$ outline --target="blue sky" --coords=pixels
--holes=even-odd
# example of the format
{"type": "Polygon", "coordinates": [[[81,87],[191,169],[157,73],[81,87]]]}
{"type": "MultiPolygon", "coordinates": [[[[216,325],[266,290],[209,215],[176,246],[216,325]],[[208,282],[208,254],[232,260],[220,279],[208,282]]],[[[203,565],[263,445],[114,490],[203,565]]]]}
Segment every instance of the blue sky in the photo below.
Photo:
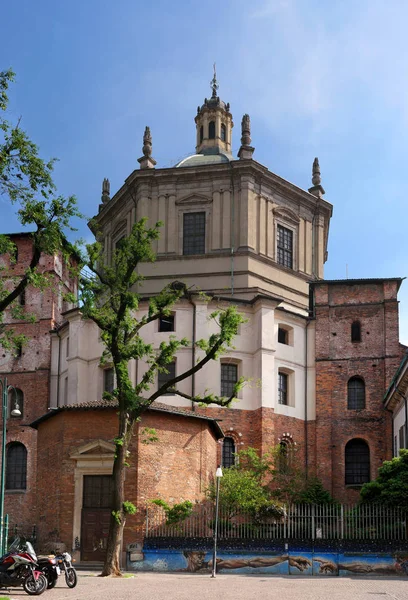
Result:
{"type": "MultiPolygon", "coordinates": [[[[114,192],[138,163],[145,124],[152,128],[153,154],[160,168],[170,166],[194,151],[196,107],[209,95],[213,61],[217,62],[220,96],[230,103],[235,122],[233,150],[238,151],[241,116],[247,111],[251,117],[254,158],[276,173],[306,190],[310,185],[312,158],[319,156],[326,199],[334,205],[325,278],[345,278],[347,265],[349,278],[408,276],[406,256],[408,93],[408,46],[406,39],[408,4],[401,0],[344,0],[330,3],[316,0],[209,0],[205,2],[183,0],[144,2],[137,0],[71,0],[67,2],[21,0],[7,5],[0,23],[1,69],[12,66],[18,77],[12,90],[10,120],[22,117],[22,124],[40,147],[43,156],[60,158],[54,175],[61,194],[76,194],[82,211],[90,217],[97,211],[103,177],[109,177],[114,192]]],[[[401,340],[408,344],[408,282],[404,282],[400,290],[401,340]]],[[[1,231],[20,230],[8,205],[1,205],[1,231]]],[[[80,235],[89,236],[85,224],[80,225],[80,235]]]]}

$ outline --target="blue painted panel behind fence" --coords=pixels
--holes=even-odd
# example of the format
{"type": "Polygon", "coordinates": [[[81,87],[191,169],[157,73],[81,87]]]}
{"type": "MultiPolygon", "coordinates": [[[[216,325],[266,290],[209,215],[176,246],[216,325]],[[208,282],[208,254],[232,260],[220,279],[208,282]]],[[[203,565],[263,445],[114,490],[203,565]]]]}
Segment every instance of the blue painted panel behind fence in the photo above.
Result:
{"type": "MultiPolygon", "coordinates": [[[[408,553],[335,553],[315,551],[315,552],[303,550],[299,552],[291,551],[284,553],[277,552],[235,551],[220,551],[217,556],[217,570],[221,573],[245,573],[258,574],[327,576],[374,575],[393,575],[408,576],[408,553]]],[[[163,548],[158,549],[144,548],[142,560],[136,561],[128,560],[127,569],[138,571],[210,573],[212,564],[212,552],[207,550],[174,550],[163,548]]]]}

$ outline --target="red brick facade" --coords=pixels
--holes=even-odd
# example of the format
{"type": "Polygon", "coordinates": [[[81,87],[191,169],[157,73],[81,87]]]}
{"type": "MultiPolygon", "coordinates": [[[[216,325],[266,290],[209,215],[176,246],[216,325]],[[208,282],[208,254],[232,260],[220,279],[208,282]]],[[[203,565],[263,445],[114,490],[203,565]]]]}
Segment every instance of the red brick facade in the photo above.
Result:
{"type": "MultiPolygon", "coordinates": [[[[5,503],[5,512],[9,514],[10,529],[17,525],[26,532],[31,532],[36,522],[36,477],[37,455],[36,443],[37,433],[28,424],[48,411],[49,402],[50,360],[50,330],[62,321],[61,312],[68,307],[63,299],[63,292],[74,291],[76,284],[69,274],[60,257],[41,257],[39,270],[50,275],[55,284],[42,290],[28,286],[25,291],[25,311],[36,316],[35,324],[13,319],[9,309],[5,311],[4,322],[18,334],[23,333],[29,340],[23,347],[21,357],[13,357],[2,349],[0,355],[0,377],[7,377],[8,383],[22,391],[24,399],[21,418],[9,417],[7,424],[7,443],[21,442],[27,450],[27,481],[25,490],[6,490],[5,503]]],[[[19,282],[32,258],[32,242],[29,234],[16,234],[10,236],[18,249],[18,258],[15,264],[11,263],[8,256],[0,256],[1,264],[5,269],[2,273],[3,278],[9,279],[8,287],[12,288],[12,276],[19,282]]]]}
{"type": "MultiPolygon", "coordinates": [[[[130,465],[126,473],[125,493],[127,498],[137,505],[139,513],[128,518],[125,532],[124,545],[142,540],[146,506],[149,500],[161,497],[172,504],[187,500],[193,501],[202,499],[215,471],[218,433],[211,421],[165,411],[149,411],[144,414],[131,444],[130,465]],[[146,427],[155,429],[159,441],[146,445],[139,434],[146,427]]],[[[75,491],[82,463],[92,455],[92,449],[77,461],[76,452],[86,444],[100,439],[112,442],[118,428],[117,411],[113,409],[76,410],[71,408],[54,413],[46,420],[38,425],[38,462],[37,475],[38,509],[38,529],[40,544],[54,535],[69,548],[75,548],[73,529],[75,500],[81,502],[81,498],[75,498],[75,491]]],[[[97,451],[90,464],[89,474],[97,473],[104,459],[99,460],[97,451]],[[92,469],[92,463],[99,466],[92,469]]]]}
{"type": "Polygon", "coordinates": [[[359,496],[359,487],[345,486],[345,446],[350,439],[362,439],[368,444],[370,455],[370,471],[372,480],[375,476],[382,461],[392,456],[391,419],[381,401],[401,358],[401,348],[398,341],[398,311],[397,292],[401,280],[348,280],[341,282],[321,282],[314,284],[314,295],[316,326],[316,415],[315,436],[310,446],[316,473],[336,499],[345,502],[355,502],[359,496]],[[365,408],[357,410],[348,409],[348,383],[351,377],[360,377],[365,383],[365,408]],[[351,330],[353,322],[359,322],[361,329],[361,341],[352,341],[351,330]]]}

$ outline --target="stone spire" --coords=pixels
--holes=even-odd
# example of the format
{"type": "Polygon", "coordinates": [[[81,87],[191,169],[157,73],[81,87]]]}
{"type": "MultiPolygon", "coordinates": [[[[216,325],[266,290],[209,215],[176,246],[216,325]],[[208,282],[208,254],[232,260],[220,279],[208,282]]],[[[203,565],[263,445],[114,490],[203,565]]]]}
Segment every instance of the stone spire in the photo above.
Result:
{"type": "Polygon", "coordinates": [[[241,146],[238,152],[238,157],[241,159],[251,159],[254,152],[255,148],[251,146],[250,118],[248,114],[244,114],[241,124],[241,146]]]}
{"type": "Polygon", "coordinates": [[[101,200],[103,204],[107,203],[110,199],[110,184],[109,179],[105,178],[103,179],[102,188],[102,193],[101,200]]]}
{"type": "Polygon", "coordinates": [[[99,212],[101,211],[104,205],[110,201],[110,184],[109,179],[105,178],[104,178],[102,183],[102,187],[101,204],[99,204],[99,212]]]}
{"type": "Polygon", "coordinates": [[[317,157],[313,160],[312,175],[312,180],[313,186],[307,191],[317,197],[321,197],[325,194],[325,190],[323,188],[321,184],[321,175],[319,161],[317,157]]]}
{"type": "Polygon", "coordinates": [[[213,78],[210,83],[210,85],[212,89],[212,98],[217,98],[217,93],[219,86],[216,76],[216,63],[213,64],[214,73],[213,78]]]}
{"type": "Polygon", "coordinates": [[[143,138],[143,149],[142,147],[143,156],[137,160],[140,164],[140,169],[154,168],[156,161],[152,157],[152,138],[150,128],[146,126],[143,138]]]}

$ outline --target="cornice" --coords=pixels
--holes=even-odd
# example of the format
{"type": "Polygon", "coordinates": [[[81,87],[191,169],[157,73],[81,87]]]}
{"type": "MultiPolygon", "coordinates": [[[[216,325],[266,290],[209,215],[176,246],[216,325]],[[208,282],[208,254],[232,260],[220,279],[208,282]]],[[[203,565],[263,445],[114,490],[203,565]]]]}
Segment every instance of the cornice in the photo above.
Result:
{"type": "Polygon", "coordinates": [[[320,211],[328,218],[332,215],[333,209],[332,205],[322,198],[318,198],[270,171],[263,165],[251,159],[233,161],[227,164],[211,165],[204,165],[197,167],[174,167],[161,169],[135,170],[127,177],[124,184],[116,193],[107,204],[102,206],[100,213],[94,217],[96,221],[102,220],[123,197],[130,188],[137,184],[154,184],[158,186],[162,183],[180,185],[181,182],[186,183],[192,181],[196,182],[201,180],[205,181],[212,180],[220,175],[226,175],[235,179],[247,175],[255,178],[258,184],[269,186],[272,191],[278,192],[301,205],[309,210],[313,209],[317,215],[320,211]]]}

